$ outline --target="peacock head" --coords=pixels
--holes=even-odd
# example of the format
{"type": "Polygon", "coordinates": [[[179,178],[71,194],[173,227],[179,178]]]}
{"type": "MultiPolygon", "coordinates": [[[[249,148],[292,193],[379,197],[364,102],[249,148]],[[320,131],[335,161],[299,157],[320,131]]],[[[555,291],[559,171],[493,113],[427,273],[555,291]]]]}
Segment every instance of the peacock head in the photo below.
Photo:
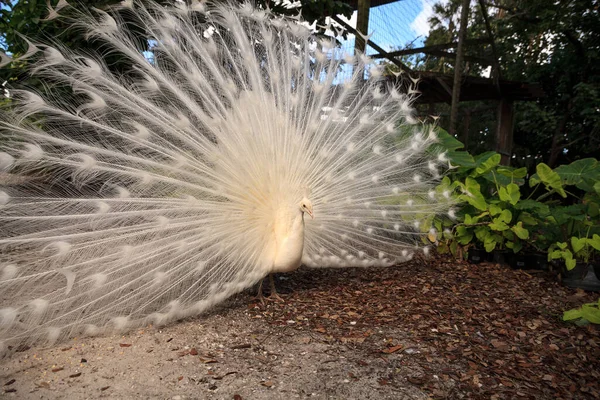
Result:
{"type": "Polygon", "coordinates": [[[306,213],[310,215],[311,219],[314,219],[313,208],[311,201],[305,197],[301,200],[300,205],[300,210],[302,213],[306,213]]]}

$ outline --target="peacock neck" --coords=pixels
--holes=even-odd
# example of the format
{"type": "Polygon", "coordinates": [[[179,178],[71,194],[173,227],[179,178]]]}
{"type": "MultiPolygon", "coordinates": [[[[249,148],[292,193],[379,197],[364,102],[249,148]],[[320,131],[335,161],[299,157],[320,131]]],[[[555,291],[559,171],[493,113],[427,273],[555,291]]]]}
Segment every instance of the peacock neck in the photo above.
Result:
{"type": "Polygon", "coordinates": [[[304,220],[302,212],[298,212],[292,221],[291,226],[287,225],[287,229],[279,230],[276,233],[276,253],[273,264],[272,272],[287,272],[295,270],[300,266],[304,244],[304,220]]]}

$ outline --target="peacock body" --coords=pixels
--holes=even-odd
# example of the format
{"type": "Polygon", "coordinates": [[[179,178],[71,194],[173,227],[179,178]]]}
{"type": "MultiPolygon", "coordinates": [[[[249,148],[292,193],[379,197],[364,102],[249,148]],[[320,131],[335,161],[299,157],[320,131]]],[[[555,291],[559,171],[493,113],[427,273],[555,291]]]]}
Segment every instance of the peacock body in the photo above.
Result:
{"type": "MultiPolygon", "coordinates": [[[[12,103],[0,117],[0,171],[29,177],[18,183],[0,186],[0,342],[3,352],[23,345],[150,324],[162,324],[200,312],[263,279],[268,273],[290,271],[300,267],[389,266],[409,259],[420,250],[421,225],[437,213],[450,211],[449,194],[434,187],[446,162],[444,155],[426,151],[437,140],[434,131],[415,122],[411,95],[381,83],[381,69],[366,57],[341,54],[334,41],[315,37],[302,24],[247,5],[177,4],[172,8],[126,1],[109,13],[95,9],[93,15],[78,14],[76,22],[98,46],[97,54],[77,54],[58,44],[30,44],[31,72],[45,84],[45,91],[11,89],[12,103]],[[152,40],[153,58],[141,53],[120,14],[133,15],[152,40]],[[113,71],[105,59],[116,54],[132,67],[128,74],[113,71]],[[352,77],[340,83],[337,77],[342,63],[354,64],[352,77]]],[[[67,5],[61,0],[51,16],[67,5]]]]}

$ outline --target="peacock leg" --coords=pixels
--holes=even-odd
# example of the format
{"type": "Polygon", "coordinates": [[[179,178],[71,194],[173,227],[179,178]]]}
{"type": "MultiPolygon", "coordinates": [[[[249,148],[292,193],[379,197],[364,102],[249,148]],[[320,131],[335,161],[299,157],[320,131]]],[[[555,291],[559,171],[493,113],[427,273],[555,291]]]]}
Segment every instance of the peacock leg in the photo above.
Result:
{"type": "Polygon", "coordinates": [[[254,299],[255,300],[259,301],[264,306],[267,300],[264,296],[263,291],[263,286],[264,278],[261,280],[259,285],[257,294],[254,299]]]}
{"type": "Polygon", "coordinates": [[[271,293],[269,297],[269,300],[279,301],[284,302],[285,300],[280,296],[278,294],[275,287],[274,276],[272,272],[269,276],[270,281],[271,293]]]}

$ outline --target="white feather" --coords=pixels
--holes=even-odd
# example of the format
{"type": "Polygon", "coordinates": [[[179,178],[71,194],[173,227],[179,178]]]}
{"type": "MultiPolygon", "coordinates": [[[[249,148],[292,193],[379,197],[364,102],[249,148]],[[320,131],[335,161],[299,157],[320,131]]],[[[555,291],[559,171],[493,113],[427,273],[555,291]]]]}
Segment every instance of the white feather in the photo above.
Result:
{"type": "MultiPolygon", "coordinates": [[[[150,63],[136,46],[126,24],[110,13],[81,14],[79,26],[87,24],[87,34],[102,42],[101,53],[119,56],[136,74],[113,73],[100,54],[84,56],[44,46],[44,56],[32,64],[50,93],[15,91],[15,108],[0,110],[0,134],[20,139],[0,142],[0,170],[40,176],[35,185],[4,188],[0,191],[0,250],[3,265],[0,277],[0,344],[3,349],[45,340],[52,342],[77,335],[129,329],[153,322],[162,324],[203,311],[260,280],[271,271],[290,271],[305,263],[313,267],[384,266],[409,259],[422,237],[420,223],[441,212],[455,217],[451,193],[433,196],[439,167],[447,157],[426,151],[437,138],[431,133],[400,135],[419,131],[408,96],[377,78],[382,73],[365,54],[341,56],[333,41],[318,41],[305,26],[244,4],[194,2],[167,7],[128,1],[118,6],[137,16],[136,28],[145,28],[156,40],[156,58],[150,63]],[[338,84],[337,73],[345,62],[352,62],[357,71],[371,71],[367,82],[361,72],[338,84]],[[61,98],[63,91],[52,92],[55,79],[72,88],[75,99],[61,98]]],[[[26,56],[37,50],[33,44],[26,56]]],[[[65,6],[62,0],[54,11],[65,6]]]]}

